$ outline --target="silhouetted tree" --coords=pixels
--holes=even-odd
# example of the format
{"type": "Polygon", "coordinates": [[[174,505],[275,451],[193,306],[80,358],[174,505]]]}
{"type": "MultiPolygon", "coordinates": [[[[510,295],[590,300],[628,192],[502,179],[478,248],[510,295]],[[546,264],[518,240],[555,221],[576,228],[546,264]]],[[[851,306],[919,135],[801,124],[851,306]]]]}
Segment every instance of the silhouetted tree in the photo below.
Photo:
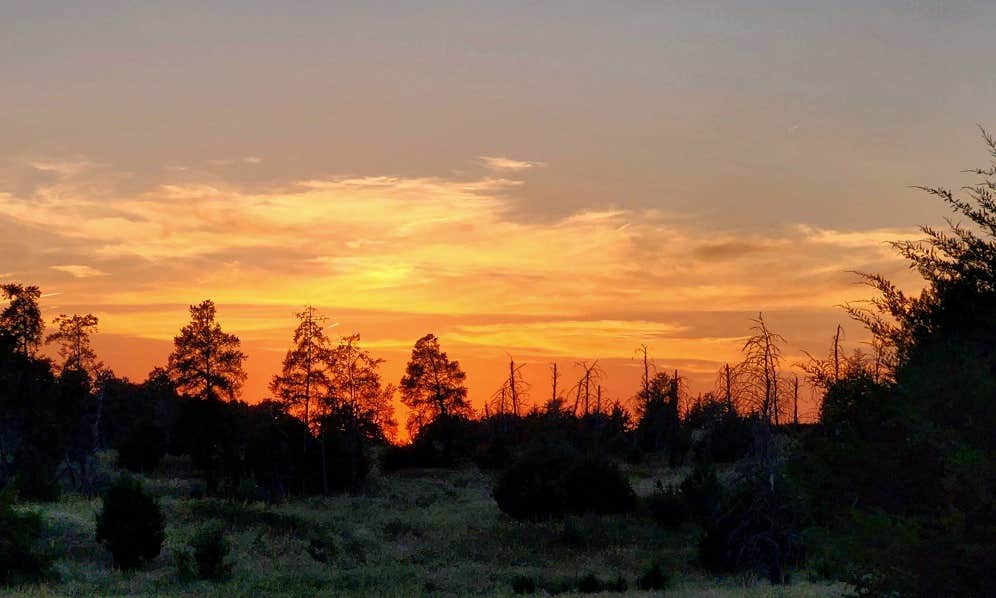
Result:
{"type": "Polygon", "coordinates": [[[46,343],[59,343],[59,354],[62,359],[62,363],[60,367],[64,370],[75,370],[87,373],[91,376],[96,377],[102,365],[91,345],[91,335],[97,332],[98,318],[91,314],[82,315],[78,314],[69,315],[63,314],[53,320],[53,325],[57,326],[57,331],[46,337],[46,343]]]}
{"type": "Polygon", "coordinates": [[[846,310],[869,329],[879,344],[896,356],[893,374],[880,375],[881,364],[856,370],[828,386],[821,413],[821,433],[811,437],[801,477],[808,486],[814,512],[833,533],[832,539],[845,547],[846,575],[859,592],[873,595],[946,596],[996,596],[996,422],[996,148],[996,139],[983,131],[990,158],[990,166],[973,171],[982,178],[959,195],[939,187],[922,188],[942,200],[969,223],[952,223],[946,231],[923,226],[925,241],[893,244],[927,283],[919,295],[908,295],[882,275],[862,275],[879,292],[870,304],[849,304],[846,310]]]}
{"type": "Polygon", "coordinates": [[[8,283],[0,286],[3,296],[9,303],[0,313],[0,334],[12,339],[15,352],[20,353],[23,357],[33,356],[41,342],[44,326],[39,305],[41,294],[39,287],[33,285],[27,286],[16,283],[8,283]]]}
{"type": "Polygon", "coordinates": [[[593,394],[597,389],[605,374],[600,365],[597,359],[590,363],[586,361],[579,361],[574,364],[582,369],[582,373],[573,389],[575,392],[575,399],[573,412],[576,416],[581,409],[581,414],[585,415],[591,412],[593,394]]]}
{"type": "Polygon", "coordinates": [[[440,417],[464,417],[470,415],[471,408],[467,398],[467,389],[464,383],[466,376],[458,361],[450,360],[440,347],[438,339],[432,334],[427,334],[416,342],[400,385],[402,401],[411,411],[408,421],[408,432],[414,437],[422,426],[440,417]]]}
{"type": "Polygon", "coordinates": [[[193,463],[204,473],[208,493],[215,493],[222,478],[227,478],[235,489],[242,469],[238,413],[220,400],[223,396],[234,402],[246,377],[243,366],[246,355],[241,351],[239,337],[224,332],[215,320],[215,305],[211,300],[206,300],[198,305],[190,306],[191,322],[182,328],[180,334],[174,338],[174,349],[169,358],[169,372],[176,389],[195,400],[183,404],[179,418],[185,434],[190,438],[189,448],[193,463]]]}
{"type": "Polygon", "coordinates": [[[679,419],[677,389],[676,381],[667,372],[660,372],[650,378],[638,393],[636,399],[636,413],[638,420],[636,432],[641,446],[644,450],[654,452],[663,450],[668,447],[677,431],[680,423],[679,419]]]}
{"type": "Polygon", "coordinates": [[[198,305],[190,306],[191,320],[174,339],[174,349],[169,358],[169,372],[178,390],[188,395],[205,399],[218,399],[221,394],[232,400],[236,398],[246,377],[243,366],[246,355],[241,351],[239,338],[233,334],[225,333],[215,319],[216,309],[212,300],[206,300],[198,305]]]}
{"type": "Polygon", "coordinates": [[[326,318],[320,315],[310,304],[301,312],[295,315],[300,322],[294,332],[293,339],[294,346],[287,351],[283,361],[281,373],[274,376],[269,385],[270,390],[278,400],[300,414],[307,430],[311,430],[311,409],[316,397],[323,397],[329,395],[330,381],[329,377],[330,343],[324,329],[326,318]]]}
{"type": "Polygon", "coordinates": [[[739,377],[742,385],[741,389],[752,410],[761,416],[764,421],[778,424],[781,406],[779,404],[779,384],[781,361],[781,344],[786,341],[782,336],[771,331],[763,318],[763,314],[759,314],[743,347],[745,359],[739,366],[739,377]]]}
{"type": "Polygon", "coordinates": [[[373,356],[359,345],[360,334],[341,337],[339,345],[331,350],[328,360],[329,370],[329,382],[327,394],[323,401],[331,410],[346,405],[357,418],[363,435],[371,440],[385,440],[393,436],[397,426],[393,414],[393,397],[396,391],[393,385],[382,385],[379,369],[384,360],[373,356]]]}
{"type": "Polygon", "coordinates": [[[508,375],[499,388],[491,397],[490,407],[496,415],[502,415],[508,413],[516,417],[525,411],[525,400],[528,394],[529,385],[522,375],[523,364],[515,365],[514,359],[509,358],[508,375]]]}

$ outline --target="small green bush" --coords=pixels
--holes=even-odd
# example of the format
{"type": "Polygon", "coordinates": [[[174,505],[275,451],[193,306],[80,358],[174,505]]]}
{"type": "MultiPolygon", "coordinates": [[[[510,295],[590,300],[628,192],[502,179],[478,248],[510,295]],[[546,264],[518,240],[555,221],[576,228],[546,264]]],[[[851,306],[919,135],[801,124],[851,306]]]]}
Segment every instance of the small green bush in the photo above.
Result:
{"type": "Polygon", "coordinates": [[[192,551],[193,562],[196,566],[197,578],[209,580],[219,580],[227,578],[231,571],[231,564],[226,561],[230,551],[230,546],[225,536],[224,529],[220,524],[214,523],[204,527],[195,534],[189,545],[192,551]]]}
{"type": "Polygon", "coordinates": [[[33,512],[22,513],[15,510],[13,506],[15,497],[12,486],[8,485],[0,490],[0,585],[14,584],[37,579],[44,575],[52,559],[49,555],[43,554],[37,547],[42,527],[41,515],[33,512]]]}
{"type": "Polygon", "coordinates": [[[134,569],[155,558],[160,554],[164,538],[164,519],[158,504],[144,489],[139,481],[127,475],[122,475],[108,490],[103,498],[103,507],[96,517],[96,533],[97,541],[102,544],[111,552],[115,566],[124,569],[134,569]]]}

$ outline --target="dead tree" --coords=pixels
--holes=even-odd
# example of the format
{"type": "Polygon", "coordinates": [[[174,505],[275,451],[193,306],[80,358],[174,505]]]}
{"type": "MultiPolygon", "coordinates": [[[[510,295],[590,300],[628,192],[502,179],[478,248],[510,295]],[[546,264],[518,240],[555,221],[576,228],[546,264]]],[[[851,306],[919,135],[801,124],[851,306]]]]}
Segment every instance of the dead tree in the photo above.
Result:
{"type": "Polygon", "coordinates": [[[759,416],[760,424],[755,441],[755,449],[758,460],[763,464],[768,464],[770,457],[770,445],[772,434],[772,426],[779,426],[779,372],[781,365],[781,344],[785,342],[784,338],[770,330],[763,318],[763,314],[759,314],[743,347],[745,359],[738,367],[741,383],[741,389],[753,412],[759,416]]]}
{"type": "Polygon", "coordinates": [[[575,400],[573,409],[573,413],[577,416],[579,408],[583,408],[582,414],[587,416],[591,411],[591,400],[593,387],[598,385],[602,380],[605,372],[600,368],[597,359],[589,364],[586,360],[574,363],[584,371],[573,389],[575,392],[575,400]]]}
{"type": "Polygon", "coordinates": [[[496,414],[503,415],[507,412],[518,417],[521,413],[528,388],[528,384],[524,379],[521,371],[525,364],[516,365],[513,358],[509,357],[508,376],[499,388],[492,396],[491,400],[496,414]]]}
{"type": "Polygon", "coordinates": [[[794,375],[793,382],[793,417],[794,423],[797,427],[799,424],[798,397],[799,386],[799,382],[798,375],[794,375]]]}

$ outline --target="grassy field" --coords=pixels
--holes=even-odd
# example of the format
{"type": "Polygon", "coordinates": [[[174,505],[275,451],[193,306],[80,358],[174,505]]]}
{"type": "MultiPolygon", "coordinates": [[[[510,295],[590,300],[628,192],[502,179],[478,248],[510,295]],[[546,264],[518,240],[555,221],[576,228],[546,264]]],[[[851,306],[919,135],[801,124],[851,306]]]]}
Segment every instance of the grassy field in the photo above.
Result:
{"type": "MultiPolygon", "coordinates": [[[[101,500],[66,494],[59,503],[29,506],[42,512],[47,523],[46,544],[59,558],[56,565],[57,581],[5,590],[23,596],[155,595],[172,596],[350,595],[369,596],[464,595],[513,595],[512,580],[517,576],[531,576],[548,593],[575,586],[578,579],[590,572],[606,580],[622,577],[629,583],[628,595],[653,595],[635,590],[637,578],[654,562],[662,563],[673,580],[668,596],[770,596],[805,597],[841,595],[843,588],[807,581],[804,572],[789,586],[774,587],[751,577],[714,578],[690,566],[696,543],[696,531],[663,532],[640,516],[576,517],[541,523],[516,522],[501,513],[490,496],[491,478],[475,469],[452,471],[423,470],[389,475],[373,473],[361,489],[344,496],[298,500],[278,505],[255,502],[188,498],[197,482],[185,474],[182,462],[172,461],[160,475],[145,478],[146,486],[158,496],[167,520],[167,540],[160,558],[141,571],[126,574],[112,569],[110,557],[95,541],[95,516],[101,500]],[[210,520],[220,520],[228,530],[233,568],[231,578],[224,582],[180,581],[173,552],[186,544],[193,532],[210,520]]],[[[634,487],[642,494],[652,493],[655,480],[683,473],[649,466],[630,469],[634,487]]]]}

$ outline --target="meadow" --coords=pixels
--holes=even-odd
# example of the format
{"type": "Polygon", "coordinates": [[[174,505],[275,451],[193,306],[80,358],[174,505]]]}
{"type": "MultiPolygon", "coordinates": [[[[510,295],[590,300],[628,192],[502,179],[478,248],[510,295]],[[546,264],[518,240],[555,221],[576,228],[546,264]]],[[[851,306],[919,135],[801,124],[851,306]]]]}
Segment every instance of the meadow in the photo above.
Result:
{"type": "MultiPolygon", "coordinates": [[[[692,565],[699,532],[692,526],[674,531],[661,530],[642,514],[572,516],[541,522],[519,522],[500,512],[491,496],[492,477],[472,467],[457,469],[423,469],[387,474],[374,471],[355,491],[337,496],[294,499],[277,505],[253,500],[199,498],[202,483],[194,477],[185,458],[168,457],[156,473],[142,477],[147,489],[156,496],[166,517],[166,539],[161,556],[134,573],[113,570],[110,555],[95,540],[95,517],[102,499],[67,493],[55,503],[24,503],[21,508],[41,511],[46,525],[43,546],[57,556],[53,580],[6,589],[6,595],[39,596],[135,595],[182,596],[341,595],[372,596],[511,596],[517,579],[533,579],[538,594],[578,595],[578,581],[588,574],[615,584],[621,576],[628,590],[612,593],[637,596],[660,594],[637,590],[638,578],[655,562],[671,577],[668,596],[816,597],[842,595],[846,587],[811,581],[805,571],[796,572],[788,584],[775,587],[753,575],[714,577],[692,565]],[[178,575],[175,556],[197,529],[214,520],[224,526],[231,548],[231,576],[220,582],[184,580],[178,575]]],[[[687,468],[672,469],[652,462],[625,468],[638,495],[652,494],[657,479],[669,484],[687,474],[687,468]]],[[[100,460],[105,477],[114,477],[113,452],[104,452],[100,460]]]]}

